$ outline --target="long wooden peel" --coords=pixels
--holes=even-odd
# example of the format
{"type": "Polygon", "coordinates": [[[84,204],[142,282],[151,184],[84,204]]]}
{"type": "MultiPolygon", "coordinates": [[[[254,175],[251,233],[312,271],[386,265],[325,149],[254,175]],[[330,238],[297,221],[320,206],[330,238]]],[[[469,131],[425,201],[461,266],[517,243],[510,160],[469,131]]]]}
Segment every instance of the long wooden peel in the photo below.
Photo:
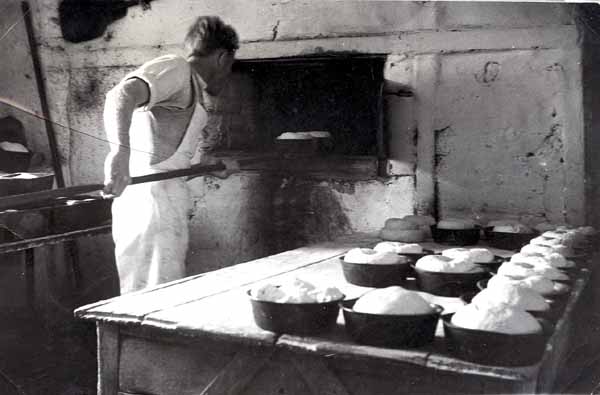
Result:
{"type": "MultiPolygon", "coordinates": [[[[104,188],[104,184],[87,184],[82,185],[22,194],[12,195],[0,198],[0,211],[19,207],[25,205],[31,205],[46,202],[52,199],[61,198],[68,198],[83,194],[101,190],[104,188]]],[[[189,168],[150,174],[142,176],[132,177],[131,184],[138,184],[163,180],[180,177],[208,174],[208,173],[225,170],[226,166],[222,163],[218,163],[213,165],[196,165],[189,168]]]]}

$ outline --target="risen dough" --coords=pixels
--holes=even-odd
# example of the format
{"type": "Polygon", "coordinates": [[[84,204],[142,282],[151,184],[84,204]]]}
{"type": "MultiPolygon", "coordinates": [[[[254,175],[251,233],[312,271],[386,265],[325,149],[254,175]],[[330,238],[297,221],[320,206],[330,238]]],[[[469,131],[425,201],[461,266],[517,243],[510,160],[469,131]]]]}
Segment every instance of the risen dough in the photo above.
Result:
{"type": "Polygon", "coordinates": [[[509,233],[532,233],[532,229],[525,225],[520,223],[515,223],[517,224],[498,225],[494,226],[493,230],[494,232],[509,233]]]}
{"type": "Polygon", "coordinates": [[[540,333],[542,330],[540,323],[528,312],[505,305],[500,305],[482,307],[472,304],[468,304],[459,308],[453,316],[451,321],[454,325],[465,328],[509,334],[529,334],[540,333]]]}
{"type": "Polygon", "coordinates": [[[572,249],[564,245],[560,244],[550,246],[531,244],[529,244],[522,247],[520,251],[523,255],[540,255],[542,256],[549,255],[552,253],[558,253],[566,257],[574,255],[572,249]]]}
{"type": "Polygon", "coordinates": [[[522,278],[517,278],[500,275],[496,275],[488,280],[487,287],[489,288],[500,287],[504,284],[510,284],[527,288],[529,288],[543,296],[550,296],[566,292],[569,288],[567,285],[554,282],[542,276],[538,275],[522,278]]]}
{"type": "Polygon", "coordinates": [[[473,297],[471,303],[479,306],[496,305],[500,303],[505,304],[528,311],[547,311],[550,307],[544,298],[537,292],[529,288],[523,287],[509,283],[501,283],[494,286],[489,286],[473,297]]]}
{"type": "Polygon", "coordinates": [[[344,257],[344,261],[349,263],[364,264],[388,264],[407,263],[408,259],[395,253],[387,251],[375,251],[374,249],[366,248],[355,248],[348,251],[344,257]]]}
{"type": "Polygon", "coordinates": [[[318,287],[307,281],[295,278],[292,282],[281,285],[276,285],[269,283],[261,285],[250,291],[252,296],[261,300],[282,303],[323,303],[343,299],[344,296],[339,289],[332,287],[318,287]]]}
{"type": "Polygon", "coordinates": [[[385,288],[377,289],[368,292],[359,298],[353,306],[353,310],[357,312],[376,314],[405,315],[415,315],[428,314],[434,311],[433,307],[417,292],[407,290],[399,286],[393,286],[385,288]]]}
{"type": "Polygon", "coordinates": [[[476,264],[468,257],[462,257],[452,258],[441,255],[428,255],[417,260],[415,267],[421,270],[432,272],[455,273],[468,273],[484,271],[484,269],[476,264]]]}
{"type": "Polygon", "coordinates": [[[374,248],[375,251],[386,252],[392,252],[398,254],[407,253],[418,254],[423,252],[423,249],[421,245],[414,243],[408,243],[388,241],[384,241],[377,244],[374,248]]]}
{"type": "Polygon", "coordinates": [[[450,248],[442,251],[441,255],[453,258],[467,258],[476,263],[489,263],[493,261],[495,257],[492,252],[485,248],[467,248],[459,247],[457,248],[450,248]]]}
{"type": "Polygon", "coordinates": [[[536,275],[540,275],[554,281],[565,281],[569,280],[569,276],[557,269],[550,266],[536,266],[526,263],[510,261],[511,262],[504,262],[499,268],[497,274],[512,277],[527,277],[536,275]]]}
{"type": "Polygon", "coordinates": [[[561,255],[557,253],[551,253],[551,254],[542,256],[538,255],[525,255],[521,253],[517,253],[511,257],[510,261],[514,262],[518,262],[530,264],[536,266],[549,266],[561,269],[564,269],[573,267],[576,265],[571,261],[569,261],[561,255]]]}

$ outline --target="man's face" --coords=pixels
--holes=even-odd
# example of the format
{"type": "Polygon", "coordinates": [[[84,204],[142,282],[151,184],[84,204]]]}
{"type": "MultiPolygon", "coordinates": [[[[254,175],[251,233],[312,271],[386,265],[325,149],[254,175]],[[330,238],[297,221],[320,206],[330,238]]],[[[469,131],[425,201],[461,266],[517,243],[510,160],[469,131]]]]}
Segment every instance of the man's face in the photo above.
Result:
{"type": "Polygon", "coordinates": [[[224,88],[228,81],[232,71],[232,67],[235,60],[235,51],[220,50],[217,56],[216,69],[214,74],[215,76],[212,86],[209,93],[216,95],[224,88]]]}

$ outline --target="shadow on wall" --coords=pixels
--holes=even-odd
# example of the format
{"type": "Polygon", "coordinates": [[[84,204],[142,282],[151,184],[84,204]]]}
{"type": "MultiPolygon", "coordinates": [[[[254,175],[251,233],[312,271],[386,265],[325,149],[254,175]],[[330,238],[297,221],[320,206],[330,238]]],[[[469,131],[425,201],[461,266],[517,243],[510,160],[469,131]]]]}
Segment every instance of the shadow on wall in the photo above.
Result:
{"type": "Polygon", "coordinates": [[[275,191],[273,199],[274,227],[274,236],[271,240],[271,250],[282,251],[293,249],[313,243],[330,240],[352,231],[350,222],[342,206],[332,190],[327,186],[308,180],[297,179],[292,177],[282,179],[279,189],[275,191]]]}

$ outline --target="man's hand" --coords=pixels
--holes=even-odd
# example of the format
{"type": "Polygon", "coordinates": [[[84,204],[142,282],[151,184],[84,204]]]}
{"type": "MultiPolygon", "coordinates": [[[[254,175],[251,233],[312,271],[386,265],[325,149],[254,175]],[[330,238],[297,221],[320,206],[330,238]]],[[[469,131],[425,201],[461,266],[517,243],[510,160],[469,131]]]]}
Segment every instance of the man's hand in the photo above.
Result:
{"type": "Polygon", "coordinates": [[[240,170],[239,164],[236,160],[227,158],[220,158],[217,163],[219,162],[223,163],[226,167],[226,169],[221,171],[212,172],[211,175],[221,179],[226,179],[232,174],[239,172],[240,170]]]}
{"type": "Polygon", "coordinates": [[[107,157],[105,163],[105,177],[103,195],[106,196],[117,197],[121,195],[126,186],[130,184],[131,180],[129,170],[129,162],[130,154],[129,150],[119,150],[114,152],[110,152],[107,157]]]}
{"type": "MultiPolygon", "coordinates": [[[[206,154],[205,153],[197,164],[202,165],[212,165],[221,163],[225,165],[226,169],[224,170],[216,171],[208,173],[210,175],[222,179],[228,178],[231,174],[239,172],[240,170],[239,164],[236,160],[227,158],[216,158],[213,156],[206,154]]],[[[191,176],[187,179],[189,180],[200,176],[191,176]]]]}

